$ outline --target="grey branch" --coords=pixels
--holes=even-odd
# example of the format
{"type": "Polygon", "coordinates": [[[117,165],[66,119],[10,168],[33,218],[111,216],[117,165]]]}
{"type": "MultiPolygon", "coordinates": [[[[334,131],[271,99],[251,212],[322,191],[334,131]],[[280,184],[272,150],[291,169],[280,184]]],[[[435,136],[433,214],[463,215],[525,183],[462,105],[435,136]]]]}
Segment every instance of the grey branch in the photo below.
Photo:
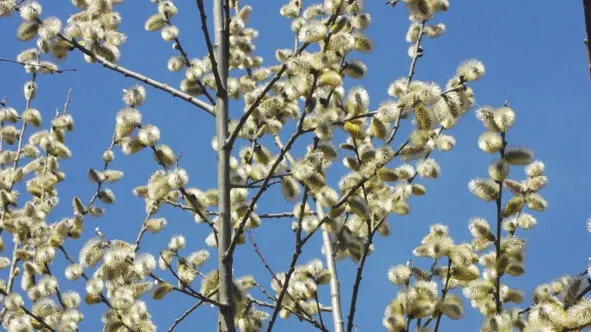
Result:
{"type": "Polygon", "coordinates": [[[32,63],[27,63],[8,59],[4,58],[0,58],[0,62],[6,62],[11,63],[18,64],[22,66],[32,66],[40,68],[43,68],[49,71],[49,73],[53,74],[55,73],[60,74],[66,72],[73,72],[78,70],[76,68],[56,69],[50,67],[42,64],[32,63]]]}
{"type": "Polygon", "coordinates": [[[146,76],[140,73],[133,71],[122,66],[109,61],[103,57],[96,54],[82,45],[74,39],[70,39],[60,33],[58,37],[67,42],[73,47],[79,50],[83,53],[91,57],[100,63],[105,67],[111,70],[118,72],[126,77],[130,77],[134,79],[171,94],[173,97],[177,97],[186,101],[204,110],[211,115],[214,115],[213,106],[182,91],[176,89],[166,84],[146,76]]]}
{"type": "Polygon", "coordinates": [[[194,304],[175,320],[171,326],[169,327],[168,332],[171,332],[187,317],[203,303],[203,301],[201,300],[194,304]]]}
{"type": "Polygon", "coordinates": [[[214,50],[209,31],[207,25],[207,18],[203,2],[203,0],[197,0],[197,4],[199,11],[201,22],[201,26],[208,51],[208,55],[210,60],[212,64],[212,71],[214,75],[216,86],[220,86],[222,84],[220,75],[218,69],[218,65],[216,61],[215,56],[214,50]]]}

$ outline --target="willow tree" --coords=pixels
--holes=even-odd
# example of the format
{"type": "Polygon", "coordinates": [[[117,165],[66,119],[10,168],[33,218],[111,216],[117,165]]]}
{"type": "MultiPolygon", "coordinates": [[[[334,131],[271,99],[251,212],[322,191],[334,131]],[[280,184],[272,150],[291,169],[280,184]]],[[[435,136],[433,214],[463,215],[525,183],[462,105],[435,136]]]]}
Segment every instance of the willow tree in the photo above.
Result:
{"type": "MultiPolygon", "coordinates": [[[[353,331],[365,265],[373,251],[375,235],[388,236],[392,230],[388,220],[411,213],[410,201],[428,190],[419,180],[438,178],[441,170],[434,153],[452,150],[456,141],[450,132],[474,106],[473,82],[484,76],[485,66],[475,58],[462,63],[444,86],[415,79],[415,68],[424,53],[422,43],[444,35],[445,26],[437,21],[437,14],[448,9],[448,0],[414,0],[390,1],[386,4],[409,12],[410,24],[406,37],[410,62],[408,74],[386,87],[391,99],[383,101],[376,110],[370,110],[368,92],[362,87],[344,88],[344,82],[365,77],[367,65],[353,57],[372,51],[372,42],[363,32],[372,21],[361,0],[327,0],[319,4],[289,0],[279,13],[289,19],[294,35],[293,48],[277,49],[271,65],[255,54],[257,31],[247,25],[252,6],[233,0],[195,1],[206,53],[192,59],[184,48],[174,23],[178,10],[172,0],[153,0],[155,13],[145,20],[145,31],[157,33],[175,49],[166,66],[170,71],[185,73],[182,81],[169,84],[119,65],[120,47],[128,38],[119,28],[122,16],[115,10],[124,0],[72,0],[75,11],[66,22],[44,14],[38,1],[0,0],[0,16],[20,15],[22,21],[16,30],[19,41],[34,42],[9,61],[21,65],[30,78],[24,85],[24,108],[18,109],[3,101],[0,113],[0,175],[1,230],[11,252],[0,258],[0,267],[7,270],[0,289],[3,295],[1,321],[8,331],[76,331],[87,306],[102,307],[104,331],[156,331],[146,299],[167,301],[174,292],[196,301],[168,330],[173,330],[196,309],[207,303],[218,311],[218,331],[272,331],[278,318],[296,317],[309,329],[353,331]],[[52,213],[59,202],[57,188],[66,178],[59,164],[71,156],[66,140],[75,125],[67,102],[56,113],[35,109],[38,76],[66,72],[51,59],[63,60],[71,53],[139,82],[123,91],[123,108],[116,113],[110,144],[102,156],[102,168],[90,168],[87,175],[97,188],[88,201],[74,197],[72,217],[55,220],[52,213]],[[217,154],[217,188],[194,188],[177,152],[163,142],[157,125],[144,123],[140,109],[146,104],[146,86],[187,102],[215,119],[216,137],[210,142],[217,154]],[[154,174],[132,192],[145,200],[145,218],[134,241],[85,227],[88,218],[105,216],[105,206],[115,203],[115,193],[108,187],[124,175],[112,166],[116,154],[133,155],[147,151],[154,156],[154,174]],[[269,218],[290,218],[294,249],[286,272],[275,272],[250,234],[269,218]],[[209,272],[201,268],[213,252],[205,249],[187,253],[184,235],[172,236],[166,249],[142,246],[142,240],[167,226],[162,206],[178,208],[203,226],[187,232],[190,242],[202,238],[209,247],[217,248],[217,267],[209,272]],[[251,276],[233,276],[234,254],[244,247],[252,247],[269,276],[270,285],[258,282],[251,276]],[[270,188],[277,186],[294,209],[280,213],[267,213],[264,202],[270,188]],[[340,289],[338,261],[351,259],[357,264],[352,291],[340,289]],[[60,286],[61,273],[52,268],[58,255],[70,262],[64,277],[84,283],[83,293],[60,286]],[[346,168],[338,183],[329,183],[327,175],[339,170],[332,163],[340,159],[346,168]],[[238,100],[244,113],[230,119],[231,100],[238,100]],[[79,253],[69,253],[67,242],[86,241],[79,253]],[[326,284],[331,304],[321,304],[319,293],[326,284]],[[317,259],[301,263],[302,251],[319,253],[317,259]],[[322,249],[309,246],[313,237],[322,238],[322,249]],[[408,127],[409,137],[400,137],[402,125],[408,127]],[[298,144],[308,145],[306,149],[293,148],[298,144]],[[44,127],[43,117],[52,119],[44,127]]],[[[469,229],[474,238],[471,243],[453,243],[446,225],[436,224],[413,254],[433,259],[430,270],[409,263],[392,267],[388,277],[401,288],[385,313],[384,326],[391,331],[440,330],[443,318],[460,319],[465,309],[457,288],[484,316],[483,331],[575,331],[591,325],[591,301],[584,296],[590,289],[586,273],[539,287],[526,308],[507,304],[524,302],[523,292],[506,287],[501,278],[524,273],[523,243],[516,231],[532,229],[537,221],[526,210],[543,211],[547,204],[539,193],[547,181],[542,163],[534,160],[531,150],[506,145],[516,113],[506,104],[500,108],[483,107],[475,113],[487,129],[477,143],[484,152],[499,154],[489,167],[489,178],[470,181],[469,188],[481,200],[495,202],[497,216],[492,225],[480,217],[470,221],[469,229]],[[509,168],[527,164],[523,182],[509,178],[509,168]]]]}

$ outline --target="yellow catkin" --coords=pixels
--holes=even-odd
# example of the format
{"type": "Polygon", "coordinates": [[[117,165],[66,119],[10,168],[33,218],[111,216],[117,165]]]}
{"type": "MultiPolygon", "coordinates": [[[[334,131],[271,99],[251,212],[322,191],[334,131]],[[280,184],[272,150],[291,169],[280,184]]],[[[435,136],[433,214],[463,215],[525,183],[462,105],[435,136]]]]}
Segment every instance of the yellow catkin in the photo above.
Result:
{"type": "Polygon", "coordinates": [[[524,197],[520,196],[515,196],[508,201],[503,211],[503,217],[508,217],[517,213],[522,209],[525,203],[524,197]]]}
{"type": "Polygon", "coordinates": [[[389,182],[393,182],[398,180],[398,177],[395,171],[391,169],[385,168],[381,168],[377,170],[376,174],[378,178],[379,179],[383,181],[389,182]]]}
{"type": "Polygon", "coordinates": [[[362,125],[358,122],[355,122],[349,121],[344,123],[344,130],[352,137],[356,139],[363,139],[365,136],[362,125]]]}
{"type": "Polygon", "coordinates": [[[342,85],[342,78],[340,74],[335,71],[330,70],[323,73],[321,75],[318,79],[317,85],[321,87],[326,86],[332,88],[336,88],[342,85]]]}
{"type": "Polygon", "coordinates": [[[420,129],[430,129],[432,125],[431,116],[430,118],[429,110],[422,104],[418,104],[415,108],[415,119],[416,117],[417,127],[420,129]]]}
{"type": "Polygon", "coordinates": [[[387,129],[384,123],[375,118],[374,117],[371,121],[370,128],[370,134],[375,137],[382,140],[386,138],[387,133],[387,129]]]}

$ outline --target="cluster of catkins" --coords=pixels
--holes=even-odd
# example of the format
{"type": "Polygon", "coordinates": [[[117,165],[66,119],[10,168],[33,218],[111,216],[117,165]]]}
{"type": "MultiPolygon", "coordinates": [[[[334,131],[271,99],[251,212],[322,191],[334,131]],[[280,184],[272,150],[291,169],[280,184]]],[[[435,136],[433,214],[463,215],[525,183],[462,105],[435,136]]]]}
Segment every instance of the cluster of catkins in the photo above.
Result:
{"type": "Polygon", "coordinates": [[[534,291],[532,304],[525,310],[514,308],[504,308],[502,304],[510,302],[521,303],[524,299],[523,292],[511,288],[500,282],[503,275],[518,276],[525,272],[524,255],[525,241],[516,236],[518,230],[529,230],[537,224],[536,219],[524,210],[543,212],[548,204],[539,192],[547,183],[543,162],[533,160],[533,152],[525,148],[507,147],[506,136],[514,121],[515,116],[513,111],[506,106],[498,109],[486,107],[478,110],[477,115],[488,131],[479,137],[478,146],[487,153],[499,153],[500,157],[489,166],[489,179],[474,179],[469,184],[469,188],[474,195],[485,201],[496,201],[498,210],[496,235],[492,230],[488,222],[482,218],[474,218],[469,227],[473,238],[472,245],[476,251],[481,252],[494,245],[494,250],[480,254],[479,262],[484,268],[480,279],[474,281],[463,290],[464,294],[471,302],[486,318],[481,329],[485,331],[510,331],[515,328],[528,331],[535,331],[544,329],[557,331],[574,330],[591,322],[591,303],[583,297],[584,279],[564,277],[550,285],[541,285],[534,291]],[[518,181],[510,178],[510,166],[525,166],[526,180],[518,181]],[[505,202],[501,199],[504,187],[513,196],[505,202]]]}
{"type": "MultiPolygon", "coordinates": [[[[114,6],[122,2],[118,0],[98,1],[74,0],[73,5],[80,9],[80,12],[70,16],[62,32],[62,21],[56,17],[51,17],[44,19],[39,19],[43,9],[37,1],[31,1],[19,6],[12,7],[18,10],[23,20],[17,31],[17,37],[23,41],[29,41],[37,36],[37,48],[44,53],[50,52],[57,59],[65,59],[73,43],[83,46],[88,52],[84,54],[85,60],[90,63],[95,61],[95,57],[90,52],[109,61],[117,61],[120,56],[119,48],[126,40],[126,35],[118,31],[121,20],[119,13],[113,10],[114,6]]],[[[11,0],[6,2],[15,2],[11,0]]]]}
{"type": "MultiPolygon", "coordinates": [[[[523,210],[544,211],[548,204],[538,192],[547,184],[542,161],[534,161],[532,152],[527,149],[516,147],[507,147],[506,134],[513,124],[515,117],[513,110],[506,106],[498,109],[483,107],[475,113],[488,130],[478,138],[478,146],[485,152],[501,156],[489,166],[489,179],[475,179],[469,182],[469,191],[482,200],[496,202],[498,207],[497,232],[484,218],[475,218],[470,222],[469,229],[473,237],[472,242],[456,245],[448,235],[448,227],[439,224],[431,227],[431,231],[413,252],[414,256],[429,257],[434,260],[429,272],[409,264],[394,266],[389,273],[390,280],[401,288],[395,299],[387,306],[383,323],[389,331],[408,331],[410,320],[417,319],[417,329],[424,331],[438,331],[442,314],[454,320],[463,317],[464,308],[462,300],[456,295],[447,293],[453,288],[462,288],[465,296],[485,317],[481,331],[512,331],[516,329],[527,331],[564,331],[573,330],[591,323],[591,303],[584,296],[584,282],[582,278],[571,279],[565,276],[549,285],[541,285],[534,291],[533,302],[527,309],[503,308],[505,303],[522,303],[525,299],[522,291],[510,288],[500,282],[502,275],[519,276],[525,272],[524,261],[524,241],[515,237],[518,229],[528,230],[536,225],[536,219],[523,210]],[[509,178],[510,166],[526,165],[526,180],[518,181],[509,178]],[[503,187],[514,195],[503,204],[502,195],[503,187]],[[436,265],[445,256],[448,261],[447,267],[436,265]],[[482,273],[477,266],[477,262],[483,267],[482,273]],[[506,236],[501,235],[501,229],[505,230],[506,236]],[[489,253],[481,253],[491,247],[489,253]]],[[[422,125],[430,126],[429,118],[423,114],[432,114],[446,130],[457,122],[448,115],[462,113],[473,104],[471,91],[465,86],[466,82],[480,77],[484,72],[483,65],[473,60],[465,63],[458,70],[458,74],[448,82],[442,97],[431,103],[423,99],[414,109],[417,128],[411,136],[412,145],[402,148],[402,157],[412,157],[412,153],[405,155],[404,150],[417,151],[418,156],[425,156],[421,148],[427,142],[433,145],[429,140],[429,131],[421,133],[422,125]],[[434,111],[429,113],[429,103],[434,111]],[[416,141],[424,143],[419,146],[416,141]]],[[[425,35],[431,37],[441,35],[445,30],[443,25],[428,26],[426,22],[431,19],[436,12],[444,7],[442,2],[403,0],[410,11],[411,24],[406,37],[408,42],[418,43],[409,48],[409,57],[421,56],[420,39],[425,35]]],[[[388,92],[404,91],[393,84],[388,92]]],[[[439,168],[433,166],[429,173],[438,174],[439,168]]],[[[431,159],[423,159],[417,170],[431,159]]],[[[436,94],[422,92],[423,97],[436,94]]],[[[405,102],[401,95],[397,103],[405,102]]],[[[445,143],[452,147],[454,143],[445,143]]]]}
{"type": "MultiPolygon", "coordinates": [[[[179,29],[171,23],[171,17],[177,14],[177,9],[172,1],[166,0],[154,0],[158,5],[158,12],[147,19],[144,26],[147,31],[160,31],[163,40],[173,42],[173,48],[178,49],[181,54],[170,57],[167,64],[168,70],[175,72],[184,70],[185,77],[180,83],[180,89],[193,96],[201,95],[206,93],[206,87],[215,91],[217,87],[210,54],[200,58],[189,59],[178,39],[179,29]]],[[[252,55],[255,49],[254,40],[258,35],[258,31],[245,25],[252,10],[251,6],[243,6],[239,10],[235,4],[236,13],[231,18],[229,26],[229,69],[245,69],[249,71],[261,66],[263,59],[259,56],[252,55]]],[[[251,74],[243,76],[239,79],[229,76],[227,83],[227,92],[230,98],[237,99],[256,88],[256,82],[263,80],[269,75],[268,71],[253,70],[251,74]]]]}
{"type": "MultiPolygon", "coordinates": [[[[342,86],[344,77],[363,78],[367,68],[362,61],[345,58],[354,51],[369,52],[372,48],[371,41],[362,33],[372,19],[357,2],[326,1],[324,5],[312,5],[302,9],[299,1],[292,1],[281,8],[281,14],[292,19],[292,28],[296,34],[296,45],[301,44],[300,48],[277,50],[276,57],[282,64],[266,69],[257,69],[252,76],[263,70],[267,73],[287,73],[287,79],[277,81],[271,89],[272,93],[258,100],[265,85],[245,94],[245,111],[252,113],[240,130],[239,136],[250,141],[257,140],[266,134],[277,135],[289,117],[298,120],[300,134],[313,131],[318,141],[308,149],[303,159],[292,160],[290,170],[281,164],[273,168],[276,160],[264,146],[257,145],[254,151],[246,146],[240,153],[241,163],[232,181],[242,183],[248,179],[259,180],[268,176],[270,167],[277,176],[289,170],[281,180],[283,194],[288,201],[296,200],[301,192],[300,186],[304,185],[321,205],[331,209],[327,225],[336,238],[338,258],[349,256],[356,260],[360,259],[363,243],[371,231],[365,226],[368,219],[385,235],[389,234],[389,227],[384,221],[390,212],[406,215],[411,209],[407,201],[412,194],[420,195],[425,192],[424,186],[410,184],[416,175],[432,179],[439,175],[439,165],[432,159],[425,157],[436,147],[444,151],[450,150],[455,142],[453,137],[441,134],[443,128],[451,128],[473,104],[472,90],[464,83],[480,78],[484,71],[482,64],[475,60],[464,63],[448,84],[445,94],[436,84],[417,81],[409,82],[408,78],[397,80],[388,88],[388,93],[397,100],[385,101],[374,113],[369,110],[369,96],[365,89],[357,86],[346,91],[342,86]],[[393,169],[384,167],[398,154],[386,142],[389,132],[414,112],[416,127],[408,144],[398,152],[407,161],[422,159],[416,166],[405,164],[393,169]],[[331,163],[339,154],[338,148],[351,151],[356,155],[343,159],[343,164],[352,171],[339,181],[340,193],[326,184],[325,176],[331,163]],[[334,130],[342,126],[349,136],[346,142],[337,147],[331,143],[334,130]],[[298,98],[305,98],[304,112],[299,111],[298,98]],[[316,52],[304,50],[311,44],[320,46],[316,52]],[[381,147],[375,147],[376,140],[385,142],[381,147]],[[345,204],[338,200],[347,195],[345,204]],[[386,182],[396,182],[394,187],[386,182]],[[434,128],[438,122],[442,127],[434,128]]],[[[315,229],[319,222],[306,204],[302,226],[307,233],[315,229]]],[[[295,206],[294,213],[299,219],[300,206],[295,206]]],[[[430,38],[436,37],[442,33],[429,33],[430,38]]],[[[440,29],[441,24],[426,30],[440,29]]]]}
{"type": "MultiPolygon", "coordinates": [[[[293,274],[287,287],[286,294],[282,302],[282,308],[279,312],[280,317],[287,319],[294,312],[303,314],[308,317],[312,317],[317,314],[320,307],[318,303],[318,286],[326,284],[330,281],[331,276],[328,270],[324,268],[322,263],[319,259],[315,259],[302,266],[297,266],[293,274]]],[[[276,280],[271,281],[273,290],[279,293],[284,286],[285,280],[285,274],[278,274],[276,280]]]]}
{"type": "Polygon", "coordinates": [[[516,236],[517,230],[531,230],[537,223],[535,217],[525,212],[525,209],[540,212],[546,209],[547,203],[538,192],[547,184],[543,162],[533,160],[533,152],[525,148],[507,147],[506,135],[514,123],[515,115],[512,109],[506,106],[497,109],[483,107],[475,113],[488,130],[478,138],[478,146],[485,152],[501,156],[489,166],[489,179],[475,179],[469,182],[469,190],[483,201],[496,202],[498,214],[495,228],[484,218],[473,218],[468,227],[473,238],[471,242],[455,245],[449,236],[447,226],[433,225],[430,232],[413,252],[416,257],[431,257],[434,261],[430,271],[407,265],[397,265],[389,271],[390,280],[401,288],[395,299],[386,308],[384,326],[391,331],[407,331],[409,320],[416,319],[421,331],[433,331],[432,322],[436,320],[435,331],[437,331],[442,314],[456,320],[464,315],[463,302],[457,295],[447,294],[452,289],[461,288],[464,296],[485,318],[480,331],[570,331],[579,330],[591,323],[591,301],[585,297],[585,279],[582,275],[576,278],[562,277],[551,283],[538,286],[533,293],[531,305],[523,309],[510,304],[522,304],[526,298],[521,290],[511,288],[500,281],[503,275],[520,276],[525,272],[524,252],[525,241],[516,236]],[[526,180],[518,181],[509,178],[510,166],[525,166],[526,180]],[[448,257],[447,267],[436,265],[441,257],[448,257]],[[504,203],[502,197],[503,188],[513,195],[504,203]],[[438,284],[432,280],[435,276],[442,286],[441,296],[437,294],[438,284]],[[482,266],[482,271],[477,267],[477,263],[482,266]],[[412,276],[416,281],[411,284],[412,276]]]}
{"type": "Polygon", "coordinates": [[[457,295],[447,293],[452,289],[464,286],[479,276],[479,270],[475,265],[477,257],[470,246],[466,244],[455,244],[449,235],[448,227],[441,224],[432,225],[428,235],[423,238],[421,245],[412,252],[415,256],[432,258],[433,262],[431,269],[426,271],[417,266],[411,266],[410,261],[404,265],[396,265],[389,270],[388,275],[391,282],[400,286],[400,290],[393,301],[386,308],[383,324],[390,331],[406,332],[411,320],[416,319],[418,327],[423,331],[432,331],[428,326],[439,325],[442,314],[452,319],[460,319],[464,314],[464,306],[462,301],[457,295]],[[436,266],[437,262],[446,258],[447,262],[446,266],[436,266]]]}
{"type": "MultiPolygon", "coordinates": [[[[246,26],[252,7],[229,1],[233,14],[229,23],[229,69],[238,75],[227,80],[228,97],[244,100],[244,118],[230,121],[229,131],[246,143],[231,160],[231,223],[235,229],[253,229],[262,223],[248,189],[279,184],[287,201],[294,202],[305,192],[318,206],[316,212],[305,202],[294,204],[292,230],[310,235],[323,226],[337,259],[361,261],[373,250],[372,238],[375,234],[390,235],[389,216],[410,214],[410,197],[424,195],[427,189],[413,180],[438,178],[441,168],[431,155],[434,150],[449,151],[455,146],[455,137],[445,134],[475,105],[474,94],[468,83],[479,79],[486,70],[478,60],[464,61],[443,88],[434,83],[414,80],[414,66],[423,54],[422,39],[439,37],[446,31],[442,23],[431,23],[435,15],[449,8],[448,0],[398,0],[408,8],[411,22],[406,37],[411,65],[410,75],[396,80],[386,89],[390,98],[371,111],[369,95],[363,87],[344,88],[344,78],[362,79],[368,70],[365,64],[350,55],[372,51],[374,45],[364,32],[372,20],[360,1],[330,0],[304,7],[301,0],[289,0],[279,12],[291,21],[295,47],[276,50],[277,65],[264,67],[262,58],[254,55],[257,31],[246,26]],[[350,155],[341,158],[347,171],[335,188],[327,184],[327,171],[343,150],[350,155]],[[297,138],[313,133],[314,139],[301,157],[295,158],[289,150],[297,138]],[[411,136],[395,150],[392,145],[402,121],[412,119],[411,136]],[[296,130],[285,144],[280,134],[289,119],[296,120],[296,130]],[[332,142],[336,130],[343,129],[348,138],[337,147],[332,142]],[[263,136],[271,136],[281,151],[277,156],[264,142],[263,136]],[[397,156],[403,163],[390,165],[397,156]],[[280,180],[268,183],[269,176],[280,180]]],[[[208,225],[211,231],[204,242],[210,247],[217,246],[218,191],[190,188],[188,172],[179,167],[179,158],[169,146],[161,144],[158,126],[143,123],[139,108],[147,95],[142,85],[123,90],[125,107],[117,113],[112,142],[103,155],[103,170],[89,169],[89,178],[98,188],[88,204],[77,197],[73,198],[73,217],[49,223],[46,218],[59,201],[55,186],[66,178],[58,163],[72,154],[65,143],[65,133],[73,129],[73,120],[65,108],[52,119],[50,130],[39,130],[24,141],[26,128],[41,126],[41,113],[30,105],[37,91],[36,75],[60,72],[56,65],[40,58],[47,53],[62,60],[73,47],[81,50],[87,62],[116,62],[127,36],[118,30],[122,18],[113,8],[123,0],[72,0],[80,11],[69,18],[64,28],[57,17],[41,18],[42,6],[35,1],[0,0],[0,18],[17,11],[23,20],[16,32],[20,41],[36,41],[36,47],[22,51],[16,59],[33,78],[23,86],[26,106],[21,114],[3,102],[0,111],[0,165],[0,227],[13,237],[13,258],[0,257],[0,269],[9,268],[8,280],[0,282],[0,293],[5,297],[0,319],[8,331],[25,331],[42,328],[75,332],[83,316],[78,310],[82,298],[79,293],[62,291],[50,268],[57,250],[71,262],[64,273],[69,280],[85,279],[87,304],[107,304],[103,320],[106,331],[155,331],[143,295],[149,292],[158,301],[174,290],[216,305],[219,280],[218,270],[202,273],[200,269],[210,256],[206,249],[182,255],[187,240],[176,234],[157,257],[140,251],[143,234],[160,232],[168,222],[158,215],[162,204],[189,210],[196,222],[208,225]],[[115,157],[115,145],[128,155],[149,149],[160,169],[154,172],[145,185],[134,188],[134,194],[144,199],[146,216],[135,243],[108,239],[100,231],[83,246],[77,261],[66,252],[65,241],[82,237],[85,216],[102,216],[105,210],[97,203],[114,204],[116,195],[106,186],[122,178],[123,172],[108,168],[115,157]],[[23,181],[31,198],[17,209],[19,194],[14,186],[23,181]],[[32,308],[27,310],[24,298],[13,289],[18,275],[32,308]],[[168,282],[155,274],[158,268],[171,274],[175,282],[168,282]],[[201,279],[199,292],[191,286],[201,279]]],[[[464,313],[463,301],[451,290],[462,288],[465,298],[486,317],[481,330],[570,331],[591,323],[591,302],[584,296],[585,280],[565,277],[536,289],[531,304],[525,309],[505,308],[508,304],[524,302],[523,293],[500,282],[503,275],[520,276],[524,271],[524,241],[516,237],[517,231],[531,229],[537,221],[523,210],[543,211],[547,204],[538,191],[547,183],[543,166],[528,149],[507,147],[506,134],[516,117],[510,107],[480,109],[476,114],[487,129],[477,143],[484,152],[500,154],[489,168],[489,178],[470,181],[469,190],[480,199],[498,203],[497,230],[481,217],[470,222],[471,243],[454,244],[445,225],[435,224],[412,254],[434,260],[430,271],[409,264],[392,267],[389,279],[401,289],[386,310],[384,324],[390,331],[407,331],[413,319],[421,331],[438,330],[443,316],[458,320],[464,313]],[[517,181],[509,178],[510,166],[526,165],[527,180],[517,181]],[[513,195],[503,206],[502,191],[507,188],[513,195]]],[[[201,58],[189,58],[179,40],[179,30],[171,20],[179,11],[171,0],[155,0],[157,10],[144,24],[145,31],[156,31],[179,52],[166,63],[170,72],[185,71],[179,89],[192,96],[204,95],[212,101],[208,91],[218,88],[211,53],[201,58]]],[[[275,275],[270,286],[277,294],[284,293],[279,316],[312,319],[322,309],[318,301],[318,287],[331,281],[331,274],[318,259],[294,268],[293,273],[275,275]]],[[[264,305],[247,293],[252,287],[261,287],[251,276],[234,279],[235,324],[242,331],[259,331],[268,315],[256,307],[264,305]]],[[[238,244],[245,242],[243,234],[238,234],[238,244]]],[[[213,150],[219,149],[214,138],[213,150]]]]}
{"type": "MultiPolygon", "coordinates": [[[[195,280],[202,276],[200,294],[206,298],[214,300],[218,298],[218,283],[219,279],[217,269],[205,274],[198,269],[209,259],[209,250],[198,250],[185,257],[179,252],[187,245],[184,236],[178,235],[172,237],[167,248],[159,252],[157,264],[162,271],[170,271],[178,283],[176,287],[154,275],[151,271],[155,268],[156,260],[149,254],[135,255],[143,232],[158,233],[167,225],[167,219],[156,216],[161,206],[167,204],[177,206],[182,205],[193,214],[196,222],[201,223],[207,222],[212,231],[204,242],[211,247],[217,247],[217,230],[215,226],[217,217],[210,221],[208,208],[215,208],[218,204],[218,191],[213,189],[203,192],[196,188],[185,187],[189,180],[187,172],[178,166],[178,161],[172,149],[166,145],[158,143],[160,139],[160,132],[156,126],[142,123],[142,118],[137,106],[142,105],[145,99],[145,89],[138,85],[125,90],[123,99],[127,107],[117,113],[113,144],[119,145],[124,153],[133,154],[147,148],[152,150],[154,159],[162,168],[153,174],[146,185],[136,187],[133,191],[135,195],[144,198],[147,217],[142,226],[139,239],[127,260],[130,269],[139,266],[145,268],[145,273],[141,275],[142,279],[126,281],[120,286],[133,289],[141,287],[142,292],[152,291],[152,299],[162,300],[169,292],[190,289],[195,280]],[[143,278],[152,278],[153,282],[145,282],[143,278]]],[[[235,279],[234,301],[237,306],[235,320],[236,324],[244,331],[258,331],[267,317],[266,313],[254,308],[252,299],[246,292],[257,284],[251,276],[235,279]]],[[[231,190],[232,219],[235,224],[244,216],[247,210],[247,188],[235,188],[231,190]]],[[[106,315],[105,324],[113,324],[128,316],[125,311],[117,310],[115,316],[106,315]]],[[[260,219],[254,214],[249,217],[248,229],[260,225],[260,219]]],[[[110,147],[103,155],[104,162],[108,163],[114,158],[110,147]]],[[[108,288],[107,298],[113,292],[108,288]]],[[[123,321],[126,325],[130,326],[127,321],[123,321]]],[[[234,159],[233,166],[238,162],[234,159]]]]}
{"type": "MultiPolygon", "coordinates": [[[[52,274],[50,267],[55,258],[56,252],[65,242],[67,238],[78,238],[82,232],[84,215],[76,212],[73,217],[51,222],[47,218],[59,202],[56,185],[65,180],[65,174],[60,169],[60,162],[70,157],[71,153],[65,142],[66,133],[74,129],[74,121],[66,109],[57,112],[50,122],[50,129],[42,129],[42,114],[33,106],[38,88],[36,81],[37,75],[54,72],[55,67],[49,63],[40,59],[43,52],[38,48],[24,50],[16,58],[24,64],[25,71],[31,75],[31,80],[25,83],[23,88],[25,108],[21,113],[3,101],[0,107],[0,143],[2,147],[0,154],[0,196],[1,210],[0,225],[5,236],[12,237],[12,257],[0,256],[0,269],[8,269],[7,280],[0,280],[0,292],[3,303],[0,318],[3,327],[10,331],[26,331],[47,326],[58,328],[62,331],[75,331],[83,316],[78,310],[81,300],[77,292],[60,290],[56,276],[52,274]],[[18,276],[23,295],[16,291],[18,276]],[[21,195],[20,188],[25,189],[28,195],[21,195]],[[25,309],[25,301],[30,303],[30,309],[25,309]],[[25,196],[26,202],[16,203],[25,196]]],[[[32,2],[22,15],[30,24],[40,8],[32,2]]],[[[38,26],[41,36],[47,37],[50,33],[38,26]]],[[[0,251],[5,249],[4,241],[0,241],[0,251]]]]}

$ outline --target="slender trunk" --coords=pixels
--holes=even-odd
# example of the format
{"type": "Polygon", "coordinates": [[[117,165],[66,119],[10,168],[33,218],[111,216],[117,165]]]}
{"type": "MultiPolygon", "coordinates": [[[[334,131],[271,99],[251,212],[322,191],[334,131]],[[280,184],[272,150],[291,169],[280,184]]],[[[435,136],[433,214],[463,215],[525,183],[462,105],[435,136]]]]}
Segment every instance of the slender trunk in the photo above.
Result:
{"type": "Polygon", "coordinates": [[[215,41],[215,55],[220,81],[217,87],[217,92],[215,109],[217,142],[218,142],[218,161],[217,170],[218,174],[219,210],[219,215],[216,225],[218,232],[219,293],[221,306],[218,321],[218,331],[222,332],[235,331],[234,321],[235,309],[233,297],[233,282],[232,273],[233,257],[225,255],[231,241],[230,202],[230,168],[229,164],[231,147],[225,144],[228,136],[228,100],[227,89],[228,67],[228,34],[224,11],[225,0],[217,0],[213,1],[215,41]]]}
{"type": "MultiPolygon", "coordinates": [[[[326,228],[326,224],[322,224],[322,231],[324,254],[326,258],[326,263],[331,275],[330,286],[334,332],[344,332],[344,322],[342,316],[340,297],[340,287],[337,272],[334,252],[333,251],[332,243],[328,232],[326,228]]],[[[317,211],[318,219],[321,220],[324,218],[324,212],[322,206],[317,202],[317,211]]]]}

